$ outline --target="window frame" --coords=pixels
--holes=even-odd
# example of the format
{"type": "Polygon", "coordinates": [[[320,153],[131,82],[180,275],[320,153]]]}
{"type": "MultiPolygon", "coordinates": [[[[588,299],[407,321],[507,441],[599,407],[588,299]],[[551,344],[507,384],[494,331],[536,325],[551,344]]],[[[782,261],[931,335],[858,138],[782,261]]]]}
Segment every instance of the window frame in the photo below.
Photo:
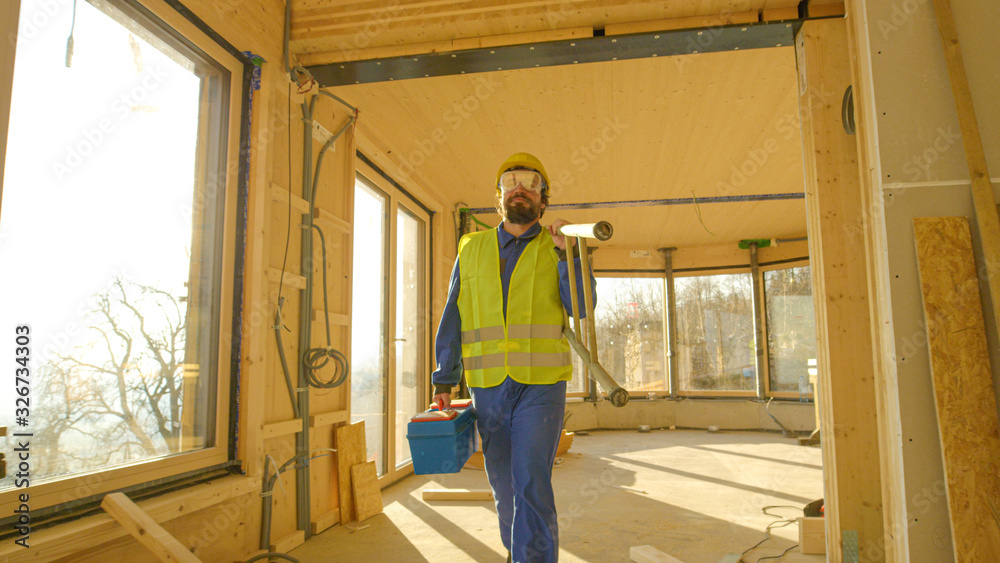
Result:
{"type": "MultiPolygon", "coordinates": [[[[385,274],[387,278],[385,308],[385,345],[382,352],[385,356],[385,419],[382,451],[385,461],[385,471],[378,478],[380,487],[385,487],[413,473],[412,459],[397,465],[395,446],[395,433],[399,431],[395,422],[397,399],[395,391],[396,356],[394,339],[397,333],[396,304],[397,295],[396,276],[398,220],[397,215],[400,206],[414,217],[424,222],[425,229],[423,249],[425,262],[421,276],[424,288],[431,288],[433,241],[433,213],[413,194],[408,192],[393,180],[387,179],[385,173],[369,164],[370,160],[360,152],[355,167],[355,178],[386,196],[386,216],[385,220],[387,241],[385,274]]],[[[420,324],[424,334],[423,351],[423,369],[434,356],[433,347],[434,339],[431,324],[431,295],[425,291],[423,296],[426,301],[420,324]]],[[[430,385],[429,378],[418,377],[417,398],[424,398],[428,396],[430,385]]]]}
{"type": "MultiPolygon", "coordinates": [[[[164,0],[121,0],[115,5],[137,13],[149,22],[138,22],[142,25],[154,24],[210,59],[229,72],[229,90],[226,105],[224,157],[216,164],[225,172],[224,182],[214,186],[216,194],[221,195],[222,219],[215,233],[221,240],[219,263],[219,286],[213,289],[218,298],[214,329],[216,370],[215,413],[213,445],[195,451],[138,461],[109,468],[55,479],[30,486],[32,517],[36,518],[100,500],[108,492],[139,490],[238,465],[235,444],[230,427],[237,419],[231,415],[237,407],[232,395],[239,365],[233,363],[234,349],[238,344],[233,335],[241,324],[234,305],[242,298],[237,274],[243,265],[243,249],[236,247],[246,226],[241,211],[246,206],[246,195],[241,190],[249,175],[248,167],[241,157],[241,147],[250,137],[245,122],[253,63],[189,12],[181,14],[175,4],[164,0]]],[[[0,511],[5,515],[13,513],[26,489],[14,488],[0,493],[0,511]]],[[[9,81],[0,81],[0,95],[9,104],[13,86],[12,74],[9,81]]],[[[211,198],[213,185],[195,184],[195,189],[204,189],[211,198]]],[[[8,24],[15,34],[19,24],[16,20],[8,24]]],[[[1,148],[6,152],[7,138],[1,148]]]]}
{"type": "MultiPolygon", "coordinates": [[[[678,388],[675,393],[679,397],[697,398],[700,397],[748,397],[753,398],[757,397],[756,384],[753,390],[685,390],[678,388]]],[[[707,269],[699,271],[694,271],[684,272],[684,275],[674,275],[675,279],[682,278],[705,277],[723,275],[747,275],[751,277],[751,287],[753,282],[751,269],[748,265],[747,267],[721,269],[707,269]]],[[[765,356],[763,360],[766,366],[767,358],[765,349],[765,356]]],[[[751,317],[752,315],[752,300],[751,302],[751,317]]]]}
{"type": "MultiPolygon", "coordinates": [[[[769,326],[766,322],[766,302],[764,274],[770,271],[810,266],[809,257],[803,257],[777,261],[759,265],[758,272],[762,315],[764,343],[763,348],[763,372],[765,396],[770,398],[799,400],[799,392],[770,391],[769,357],[770,353],[767,344],[769,326]]],[[[621,278],[626,277],[649,278],[658,278],[664,281],[664,309],[665,317],[676,313],[670,310],[666,297],[666,280],[663,272],[656,270],[635,270],[595,269],[595,275],[600,286],[600,278],[621,278]]],[[[737,391],[696,391],[676,389],[663,392],[654,392],[658,398],[669,397],[672,391],[677,397],[690,398],[755,398],[757,394],[756,390],[737,391]]],[[[693,268],[674,273],[674,279],[682,278],[729,274],[752,274],[750,264],[743,266],[716,268],[710,267],[701,269],[693,268]]],[[[667,331],[663,330],[664,346],[664,360],[669,384],[669,344],[667,340],[667,331]]],[[[567,393],[568,398],[576,397],[585,399],[589,398],[589,391],[567,393]]],[[[648,393],[630,391],[630,398],[648,398],[648,393]]],[[[808,393],[807,398],[811,400],[815,398],[813,393],[808,393]]],[[[589,380],[585,384],[585,388],[590,385],[589,380]]]]}
{"type": "MultiPolygon", "coordinates": [[[[792,399],[797,400],[801,398],[797,391],[772,391],[770,383],[770,352],[768,344],[770,328],[770,324],[766,322],[766,315],[767,299],[764,274],[771,271],[805,267],[810,267],[811,265],[808,259],[779,263],[760,267],[760,285],[762,309],[762,313],[765,317],[763,336],[764,340],[764,348],[765,376],[764,386],[766,396],[781,399],[792,399]]],[[[810,392],[804,396],[809,400],[815,400],[815,392],[810,392]]],[[[815,321],[815,293],[813,293],[813,313],[815,321]]]]}

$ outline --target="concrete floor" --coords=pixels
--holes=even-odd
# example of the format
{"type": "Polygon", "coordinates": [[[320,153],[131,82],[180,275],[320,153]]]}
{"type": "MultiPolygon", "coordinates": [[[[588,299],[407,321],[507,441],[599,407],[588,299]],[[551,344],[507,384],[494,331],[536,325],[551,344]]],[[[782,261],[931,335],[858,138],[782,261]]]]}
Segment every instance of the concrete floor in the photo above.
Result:
{"type": "MultiPolygon", "coordinates": [[[[577,436],[571,449],[555,467],[553,480],[560,519],[560,562],[628,562],[630,546],[650,545],[686,563],[716,563],[728,553],[740,553],[762,540],[768,523],[802,516],[801,506],[822,497],[821,449],[798,445],[792,440],[770,432],[732,432],[708,433],[703,430],[659,430],[641,434],[634,431],[591,431],[588,436],[577,436]],[[783,506],[771,510],[776,516],[761,513],[764,506],[783,506]]],[[[387,562],[503,562],[507,556],[500,540],[493,502],[422,501],[422,488],[489,489],[484,471],[466,469],[454,475],[411,476],[383,490],[384,513],[363,521],[331,528],[289,553],[304,563],[374,561],[387,562]]],[[[775,556],[797,543],[798,525],[772,529],[772,538],[743,557],[745,562],[752,563],[765,556],[775,556]]],[[[784,563],[825,561],[822,555],[802,555],[796,547],[779,560],[784,563]]]]}

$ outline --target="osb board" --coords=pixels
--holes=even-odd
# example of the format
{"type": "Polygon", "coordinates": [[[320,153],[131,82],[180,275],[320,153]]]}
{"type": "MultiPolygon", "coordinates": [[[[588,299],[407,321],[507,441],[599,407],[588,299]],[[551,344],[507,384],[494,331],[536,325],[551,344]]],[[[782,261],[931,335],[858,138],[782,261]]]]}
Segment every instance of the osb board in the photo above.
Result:
{"type": "MultiPolygon", "coordinates": [[[[876,103],[882,179],[886,183],[909,183],[944,181],[969,178],[955,106],[932,1],[886,2],[868,0],[866,4],[872,55],[871,62],[876,103]]],[[[1000,68],[996,63],[996,54],[1000,49],[1000,35],[995,33],[995,22],[1000,20],[1000,3],[986,0],[960,2],[953,0],[952,4],[963,56],[989,168],[994,171],[1000,170],[1000,105],[995,103],[996,86],[1000,81],[1000,68]]]]}
{"type": "Polygon", "coordinates": [[[340,503],[340,523],[345,524],[357,518],[356,513],[353,492],[351,486],[351,467],[365,461],[366,450],[365,427],[363,420],[353,424],[336,427],[336,437],[338,484],[340,503]]]}
{"type": "Polygon", "coordinates": [[[951,527],[956,558],[961,561],[1000,561],[1000,431],[986,339],[979,285],[968,219],[963,217],[914,218],[913,225],[921,287],[931,360],[931,368],[947,485],[951,527]]]}
{"type": "Polygon", "coordinates": [[[354,496],[358,521],[362,521],[382,512],[383,508],[381,493],[378,481],[376,466],[374,460],[365,463],[357,464],[351,467],[351,478],[352,492],[354,496]]]}

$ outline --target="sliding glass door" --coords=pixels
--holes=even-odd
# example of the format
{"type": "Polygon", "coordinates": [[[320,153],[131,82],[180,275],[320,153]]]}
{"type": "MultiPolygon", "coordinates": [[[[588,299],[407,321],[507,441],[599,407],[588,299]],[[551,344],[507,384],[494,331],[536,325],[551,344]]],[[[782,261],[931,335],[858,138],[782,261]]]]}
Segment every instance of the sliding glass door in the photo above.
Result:
{"type": "Polygon", "coordinates": [[[406,438],[407,423],[414,414],[426,409],[428,398],[426,383],[428,372],[428,294],[429,214],[394,185],[372,171],[363,169],[356,182],[355,209],[354,288],[352,342],[352,422],[365,420],[368,456],[376,461],[379,475],[391,481],[409,472],[411,456],[406,438]]]}

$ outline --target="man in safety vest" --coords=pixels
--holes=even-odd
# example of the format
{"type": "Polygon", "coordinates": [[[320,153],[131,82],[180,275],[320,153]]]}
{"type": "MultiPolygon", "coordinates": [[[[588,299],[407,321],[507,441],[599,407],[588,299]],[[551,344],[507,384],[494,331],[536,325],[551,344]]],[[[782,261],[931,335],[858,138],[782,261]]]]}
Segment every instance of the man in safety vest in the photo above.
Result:
{"type": "MultiPolygon", "coordinates": [[[[437,369],[433,372],[434,400],[442,410],[449,407],[451,387],[458,384],[463,372],[472,393],[489,481],[495,498],[503,544],[509,551],[508,560],[520,563],[558,561],[558,525],[551,479],[554,459],[562,429],[567,381],[572,378],[570,347],[563,335],[564,309],[571,311],[566,241],[556,230],[568,221],[557,219],[546,229],[538,223],[549,201],[549,181],[542,163],[530,153],[515,153],[502,164],[497,173],[497,209],[503,220],[497,228],[465,235],[460,242],[449,293],[436,338],[437,369]]],[[[579,290],[580,310],[584,310],[583,292],[579,290]]],[[[577,258],[578,285],[583,275],[577,258]]]]}

